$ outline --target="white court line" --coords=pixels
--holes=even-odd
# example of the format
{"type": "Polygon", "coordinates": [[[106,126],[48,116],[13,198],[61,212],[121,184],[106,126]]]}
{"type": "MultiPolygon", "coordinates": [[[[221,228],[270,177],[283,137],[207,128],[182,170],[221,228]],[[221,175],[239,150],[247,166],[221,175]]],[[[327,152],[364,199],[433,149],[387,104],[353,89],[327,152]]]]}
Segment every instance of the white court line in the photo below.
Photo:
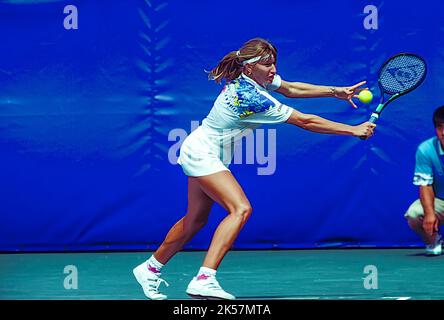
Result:
{"type": "Polygon", "coordinates": [[[319,297],[302,297],[298,296],[300,297],[286,297],[272,298],[269,300],[318,300],[321,298],[319,297]]]}
{"type": "MultiPolygon", "coordinates": [[[[298,296],[300,297],[288,297],[272,298],[272,300],[314,300],[318,300],[322,298],[318,296],[310,297],[302,297],[298,296]]],[[[409,300],[412,298],[410,297],[405,297],[396,296],[392,297],[382,297],[382,299],[401,300],[409,300]]],[[[351,298],[349,297],[344,297],[340,296],[332,299],[333,300],[346,300],[351,298]]]]}
{"type": "MultiPolygon", "coordinates": [[[[318,296],[309,297],[311,296],[303,297],[299,296],[297,297],[286,297],[272,298],[269,300],[318,300],[322,298],[318,296]]],[[[412,298],[410,297],[406,297],[395,296],[391,297],[382,297],[382,299],[399,300],[409,300],[412,298]]],[[[344,297],[340,296],[332,299],[332,298],[326,300],[354,300],[349,297],[344,297]]]]}

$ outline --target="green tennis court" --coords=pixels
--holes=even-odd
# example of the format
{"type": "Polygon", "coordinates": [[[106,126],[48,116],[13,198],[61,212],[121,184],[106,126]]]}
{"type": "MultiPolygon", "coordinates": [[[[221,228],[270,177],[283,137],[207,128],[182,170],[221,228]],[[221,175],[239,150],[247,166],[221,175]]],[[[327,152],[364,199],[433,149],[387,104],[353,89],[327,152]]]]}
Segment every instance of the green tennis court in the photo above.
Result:
{"type": "MultiPolygon", "coordinates": [[[[442,271],[443,257],[426,257],[421,249],[327,249],[323,250],[253,251],[233,251],[228,254],[218,271],[218,278],[221,284],[239,299],[307,299],[311,300],[326,299],[406,300],[443,299],[444,275],[442,271]]],[[[132,268],[150,256],[151,252],[113,253],[98,253],[0,254],[0,299],[53,299],[122,300],[145,299],[144,294],[132,274],[132,268]]],[[[189,299],[185,292],[188,283],[198,270],[204,256],[205,252],[179,252],[164,269],[163,278],[171,285],[160,289],[171,299],[189,299]]]]}

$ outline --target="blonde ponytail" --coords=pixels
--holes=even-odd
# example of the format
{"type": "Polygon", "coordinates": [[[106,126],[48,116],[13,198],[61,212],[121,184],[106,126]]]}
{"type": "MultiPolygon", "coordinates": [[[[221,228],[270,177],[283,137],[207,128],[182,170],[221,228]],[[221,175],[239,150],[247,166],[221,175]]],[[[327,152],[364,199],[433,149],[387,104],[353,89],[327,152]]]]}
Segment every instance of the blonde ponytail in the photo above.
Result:
{"type": "Polygon", "coordinates": [[[241,63],[238,54],[237,56],[237,51],[232,51],[223,57],[223,58],[215,68],[210,71],[209,75],[209,79],[215,81],[219,84],[224,78],[228,82],[237,78],[242,73],[243,67],[242,63],[241,63]]]}

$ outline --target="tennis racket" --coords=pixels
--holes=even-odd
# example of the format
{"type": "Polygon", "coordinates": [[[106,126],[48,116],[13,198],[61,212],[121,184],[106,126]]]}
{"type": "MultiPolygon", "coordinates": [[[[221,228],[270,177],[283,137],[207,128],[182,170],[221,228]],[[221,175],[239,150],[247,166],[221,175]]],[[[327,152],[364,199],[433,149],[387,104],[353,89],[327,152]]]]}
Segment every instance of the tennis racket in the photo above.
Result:
{"type": "Polygon", "coordinates": [[[426,77],[427,67],[424,59],[417,55],[408,53],[400,53],[389,58],[382,66],[379,71],[378,79],[378,83],[381,93],[381,99],[379,104],[370,117],[369,122],[374,123],[378,120],[382,111],[393,101],[399,97],[408,93],[419,87],[426,77]],[[386,94],[391,96],[384,103],[384,99],[386,94]]]}

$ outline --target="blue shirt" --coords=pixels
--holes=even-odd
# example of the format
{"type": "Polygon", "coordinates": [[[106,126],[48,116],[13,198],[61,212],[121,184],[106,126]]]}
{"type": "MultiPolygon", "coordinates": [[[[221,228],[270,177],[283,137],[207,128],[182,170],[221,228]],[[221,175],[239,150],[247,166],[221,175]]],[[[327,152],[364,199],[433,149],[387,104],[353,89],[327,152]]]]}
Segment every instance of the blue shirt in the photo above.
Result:
{"type": "Polygon", "coordinates": [[[444,172],[443,168],[444,160],[444,151],[437,137],[435,136],[421,143],[418,147],[416,153],[416,161],[413,184],[419,186],[423,186],[432,185],[435,193],[435,197],[444,199],[444,172]]]}

